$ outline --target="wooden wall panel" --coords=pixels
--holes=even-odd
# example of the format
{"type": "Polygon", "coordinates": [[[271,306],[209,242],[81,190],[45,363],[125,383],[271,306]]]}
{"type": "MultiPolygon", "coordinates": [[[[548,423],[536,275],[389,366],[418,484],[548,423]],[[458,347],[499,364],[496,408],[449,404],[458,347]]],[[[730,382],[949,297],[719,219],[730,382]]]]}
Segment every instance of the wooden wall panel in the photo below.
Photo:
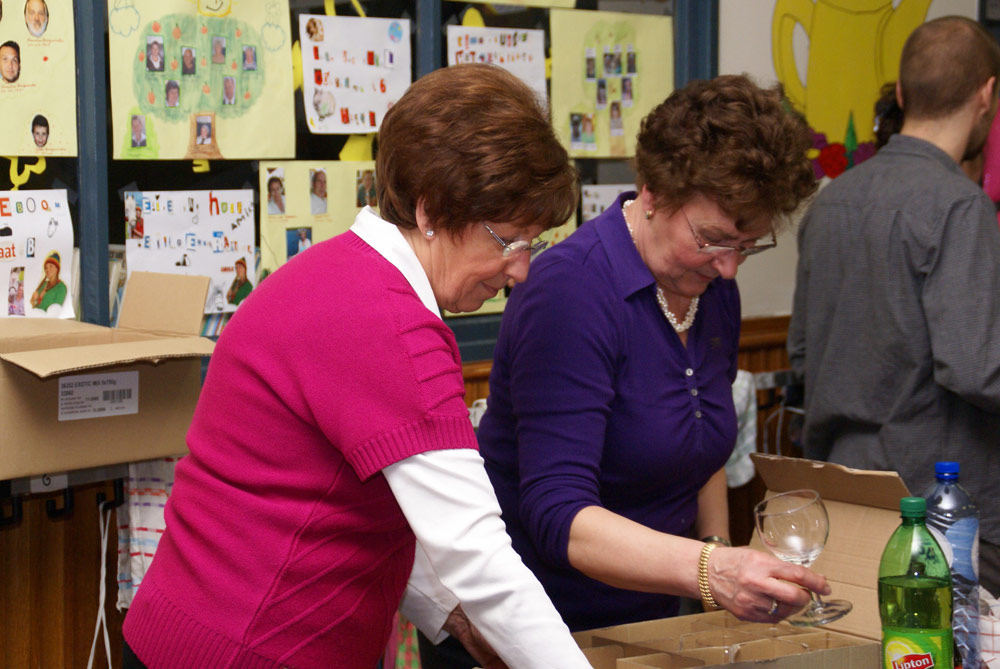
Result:
{"type": "MultiPolygon", "coordinates": [[[[23,520],[16,526],[0,528],[0,605],[3,611],[0,626],[0,666],[30,669],[73,669],[87,666],[99,599],[98,584],[100,561],[99,524],[96,494],[103,491],[109,499],[114,495],[110,482],[80,486],[74,489],[74,510],[70,516],[50,520],[45,511],[45,499],[53,499],[54,495],[30,496],[23,501],[23,520]]],[[[124,616],[116,611],[117,587],[117,535],[113,516],[108,554],[106,586],[107,596],[105,610],[111,639],[113,667],[120,667],[121,629],[124,616]]],[[[107,667],[102,637],[95,652],[95,667],[107,667]]]]}

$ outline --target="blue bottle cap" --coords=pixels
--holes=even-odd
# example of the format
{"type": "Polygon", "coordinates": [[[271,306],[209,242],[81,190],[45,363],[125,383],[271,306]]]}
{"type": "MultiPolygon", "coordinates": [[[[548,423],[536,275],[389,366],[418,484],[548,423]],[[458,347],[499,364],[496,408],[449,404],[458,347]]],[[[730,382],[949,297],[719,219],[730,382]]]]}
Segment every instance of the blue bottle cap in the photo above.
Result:
{"type": "Polygon", "coordinates": [[[960,469],[959,463],[954,461],[940,461],[935,464],[935,473],[938,478],[955,478],[959,475],[960,469]]]}

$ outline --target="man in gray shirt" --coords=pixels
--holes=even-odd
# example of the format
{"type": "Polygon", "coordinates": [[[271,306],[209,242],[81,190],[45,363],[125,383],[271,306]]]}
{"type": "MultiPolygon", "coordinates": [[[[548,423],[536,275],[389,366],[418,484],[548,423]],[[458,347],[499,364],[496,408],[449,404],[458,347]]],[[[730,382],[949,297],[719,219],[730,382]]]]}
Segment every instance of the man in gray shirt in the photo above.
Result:
{"type": "Polygon", "coordinates": [[[982,27],[966,18],[948,17],[923,24],[909,38],[902,53],[897,98],[904,111],[904,126],[876,156],[831,182],[818,196],[800,226],[797,280],[788,346],[792,367],[805,378],[805,456],[860,468],[898,471],[913,494],[921,494],[934,479],[934,462],[955,459],[962,465],[961,481],[979,504],[981,519],[981,582],[991,593],[1000,593],[1000,236],[994,206],[985,193],[962,173],[958,162],[981,151],[997,108],[997,80],[1000,73],[1000,47],[982,27]]]}

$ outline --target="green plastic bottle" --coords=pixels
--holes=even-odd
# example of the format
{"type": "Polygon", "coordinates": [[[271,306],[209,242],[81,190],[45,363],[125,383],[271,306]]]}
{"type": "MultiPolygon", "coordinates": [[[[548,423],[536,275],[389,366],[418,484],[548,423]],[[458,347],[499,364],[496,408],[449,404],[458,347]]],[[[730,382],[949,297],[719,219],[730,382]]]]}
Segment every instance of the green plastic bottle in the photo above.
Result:
{"type": "Polygon", "coordinates": [[[902,523],[892,535],[882,555],[879,572],[878,591],[879,610],[882,626],[883,669],[953,669],[953,659],[951,575],[945,555],[925,525],[926,503],[922,497],[905,497],[900,502],[902,523]]]}

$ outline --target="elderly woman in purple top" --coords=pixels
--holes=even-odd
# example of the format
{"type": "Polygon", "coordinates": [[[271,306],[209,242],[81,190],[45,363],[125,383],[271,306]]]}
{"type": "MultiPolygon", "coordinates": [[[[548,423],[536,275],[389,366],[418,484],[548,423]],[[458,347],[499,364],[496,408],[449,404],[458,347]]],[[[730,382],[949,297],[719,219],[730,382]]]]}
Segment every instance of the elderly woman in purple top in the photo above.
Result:
{"type": "Polygon", "coordinates": [[[804,121],[786,111],[780,91],[760,89],[744,76],[727,76],[690,84],[656,107],[641,124],[635,162],[639,192],[625,194],[606,212],[539,257],[525,283],[515,288],[505,309],[490,380],[489,407],[478,430],[479,444],[515,548],[542,583],[571,631],[676,615],[680,596],[704,599],[750,621],[777,621],[808,603],[807,589],[827,591],[823,576],[748,548],[730,548],[724,467],[738,431],[730,386],[736,374],[741,305],[734,278],[745,257],[775,247],[775,227],[816,189],[807,153],[811,141],[804,121]]]}

